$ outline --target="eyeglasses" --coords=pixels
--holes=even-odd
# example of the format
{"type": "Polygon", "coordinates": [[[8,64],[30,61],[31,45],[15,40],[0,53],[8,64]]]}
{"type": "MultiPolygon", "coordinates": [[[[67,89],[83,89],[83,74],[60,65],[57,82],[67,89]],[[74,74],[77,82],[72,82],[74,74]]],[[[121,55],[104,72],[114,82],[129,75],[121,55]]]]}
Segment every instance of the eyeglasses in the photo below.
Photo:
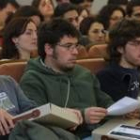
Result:
{"type": "Polygon", "coordinates": [[[127,43],[136,47],[138,47],[139,46],[140,48],[140,40],[134,40],[127,43]]]}
{"type": "Polygon", "coordinates": [[[65,48],[70,51],[74,51],[72,50],[77,49],[78,50],[81,46],[79,43],[75,44],[70,43],[64,44],[57,43],[57,45],[58,45],[65,48]]]}

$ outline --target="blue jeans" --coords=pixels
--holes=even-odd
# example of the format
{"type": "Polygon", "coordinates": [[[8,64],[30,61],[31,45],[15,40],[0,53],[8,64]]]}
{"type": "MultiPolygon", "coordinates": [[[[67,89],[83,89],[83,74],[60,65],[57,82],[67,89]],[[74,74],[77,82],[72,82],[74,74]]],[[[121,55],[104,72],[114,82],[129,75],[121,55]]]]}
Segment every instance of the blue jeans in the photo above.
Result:
{"type": "Polygon", "coordinates": [[[88,136],[90,137],[87,137],[81,140],[93,140],[92,136],[88,136]]]}

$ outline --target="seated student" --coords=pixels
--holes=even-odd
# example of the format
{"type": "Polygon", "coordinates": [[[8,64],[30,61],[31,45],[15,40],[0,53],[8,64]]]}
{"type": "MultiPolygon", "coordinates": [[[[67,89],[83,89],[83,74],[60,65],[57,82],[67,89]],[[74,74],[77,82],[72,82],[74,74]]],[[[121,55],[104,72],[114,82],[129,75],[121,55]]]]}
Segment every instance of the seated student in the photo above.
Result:
{"type": "Polygon", "coordinates": [[[105,43],[105,40],[106,32],[104,28],[104,26],[100,19],[96,18],[92,16],[88,16],[90,17],[86,17],[85,20],[84,18],[80,25],[80,31],[82,34],[83,35],[87,36],[89,40],[89,44],[100,44],[105,43]]]}
{"type": "Polygon", "coordinates": [[[23,17],[31,18],[37,27],[38,27],[43,20],[43,17],[37,8],[34,7],[29,5],[24,5],[26,6],[22,6],[14,13],[12,18],[16,18],[23,17]]]}
{"type": "Polygon", "coordinates": [[[140,65],[140,22],[135,20],[129,19],[124,19],[117,24],[110,30],[109,35],[110,41],[108,47],[110,59],[110,64],[104,69],[97,74],[97,76],[100,82],[102,90],[110,95],[115,102],[125,96],[130,96],[128,97],[136,98],[138,97],[139,89],[138,68],[140,65]]]}
{"type": "Polygon", "coordinates": [[[12,118],[13,116],[21,113],[35,107],[36,106],[35,102],[32,101],[27,98],[23,93],[23,92],[18,85],[11,77],[7,76],[0,76],[0,140],[4,140],[7,139],[8,135],[9,134],[11,129],[14,127],[14,122],[13,124],[12,118]],[[6,136],[1,136],[4,135],[6,136]]]}
{"type": "MultiPolygon", "coordinates": [[[[60,18],[64,19],[68,21],[74,26],[75,26],[75,27],[79,32],[79,16],[78,11],[76,6],[70,3],[62,3],[58,5],[57,5],[54,11],[54,18],[60,18]]],[[[85,46],[89,44],[90,43],[89,39],[85,36],[84,37],[81,33],[79,37],[79,39],[80,37],[79,42],[82,46],[85,46]]]]}
{"type": "Polygon", "coordinates": [[[124,9],[117,5],[109,4],[110,5],[106,5],[103,7],[102,8],[99,12],[98,15],[98,19],[99,17],[104,25],[105,29],[105,30],[109,30],[113,25],[125,17],[125,13],[124,9]]]}
{"type": "Polygon", "coordinates": [[[24,17],[13,18],[6,26],[4,30],[3,39],[2,51],[1,56],[2,59],[11,59],[15,60],[18,59],[22,59],[26,60],[30,59],[30,56],[31,52],[36,51],[37,47],[37,28],[35,24],[31,19],[24,17]]]}
{"type": "MultiPolygon", "coordinates": [[[[15,80],[8,76],[0,76],[0,140],[8,140],[9,134],[11,134],[11,130],[16,127],[15,126],[15,125],[12,118],[13,118],[13,116],[17,115],[33,108],[37,106],[35,102],[28,99],[23,92],[19,86],[15,81],[15,80]]],[[[69,109],[69,111],[71,111],[77,114],[79,118],[79,121],[82,118],[80,112],[79,112],[75,110],[69,109]]],[[[33,124],[36,126],[38,126],[38,124],[33,124]]],[[[49,137],[48,135],[49,139],[51,136],[51,132],[49,137]]],[[[28,125],[31,125],[32,123],[31,124],[29,123],[28,125]]],[[[47,130],[46,133],[48,132],[49,133],[47,130]]],[[[43,128],[42,130],[44,130],[43,128]]],[[[17,131],[16,132],[17,134],[17,131]]]]}
{"type": "Polygon", "coordinates": [[[73,132],[82,139],[89,136],[90,137],[92,129],[95,129],[103,118],[107,115],[107,110],[105,109],[113,103],[110,97],[106,94],[100,90],[98,81],[96,77],[90,73],[87,69],[75,64],[78,53],[78,48],[79,46],[78,41],[79,37],[79,33],[73,25],[67,21],[62,19],[53,19],[52,21],[43,24],[40,28],[38,32],[38,47],[39,57],[35,59],[31,59],[27,65],[27,68],[22,78],[20,83],[22,88],[27,96],[31,99],[35,101],[38,105],[42,105],[50,102],[62,107],[67,108],[77,109],[83,113],[84,123],[73,132]]]}
{"type": "Polygon", "coordinates": [[[129,1],[126,8],[126,12],[127,16],[140,21],[140,1],[138,0],[133,0],[129,1]]]}
{"type": "Polygon", "coordinates": [[[2,46],[3,38],[3,28],[5,27],[5,23],[9,15],[10,14],[15,12],[19,7],[19,5],[16,0],[0,0],[0,46],[2,46]]]}
{"type": "Polygon", "coordinates": [[[52,17],[54,12],[54,8],[53,1],[51,0],[32,0],[32,4],[31,5],[40,11],[41,15],[42,15],[45,22],[49,22],[47,21],[51,20],[52,17]]]}

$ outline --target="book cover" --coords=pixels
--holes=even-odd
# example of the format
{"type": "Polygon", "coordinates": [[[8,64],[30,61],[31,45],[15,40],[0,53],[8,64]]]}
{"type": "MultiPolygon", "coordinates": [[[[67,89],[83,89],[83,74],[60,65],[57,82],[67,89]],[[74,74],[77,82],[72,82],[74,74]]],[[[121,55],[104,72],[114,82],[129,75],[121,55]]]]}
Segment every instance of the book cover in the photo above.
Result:
{"type": "Polygon", "coordinates": [[[50,124],[61,127],[65,129],[71,128],[74,127],[74,126],[79,124],[79,122],[78,118],[76,114],[58,106],[51,103],[49,103],[44,105],[30,110],[14,117],[13,120],[16,124],[17,121],[24,120],[29,120],[45,124],[46,122],[46,124],[50,124]]]}
{"type": "Polygon", "coordinates": [[[122,124],[118,126],[114,128],[114,129],[109,132],[109,135],[114,135],[122,137],[127,137],[128,139],[132,138],[130,139],[135,139],[140,140],[140,128],[135,126],[131,126],[124,124],[122,124]]]}

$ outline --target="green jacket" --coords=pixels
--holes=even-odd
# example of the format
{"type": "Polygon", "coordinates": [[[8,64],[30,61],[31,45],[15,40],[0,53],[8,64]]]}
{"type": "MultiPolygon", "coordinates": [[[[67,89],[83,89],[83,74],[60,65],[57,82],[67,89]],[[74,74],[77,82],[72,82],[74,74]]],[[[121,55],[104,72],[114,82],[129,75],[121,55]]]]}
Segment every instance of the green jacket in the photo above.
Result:
{"type": "Polygon", "coordinates": [[[14,128],[10,134],[9,139],[7,140],[80,140],[80,139],[71,133],[58,127],[54,126],[43,126],[34,122],[23,120],[25,121],[22,121],[16,124],[15,128],[14,128]]]}
{"type": "Polygon", "coordinates": [[[62,74],[54,72],[52,69],[46,67],[41,63],[40,58],[35,58],[37,59],[33,59],[28,62],[26,70],[22,78],[20,83],[21,87],[27,96],[31,99],[35,101],[36,101],[39,106],[47,103],[50,102],[62,107],[76,108],[82,110],[83,110],[88,107],[95,106],[105,107],[105,108],[111,105],[112,101],[110,97],[106,94],[100,90],[99,83],[96,77],[90,73],[90,71],[83,67],[78,65],[76,65],[74,69],[66,74],[62,74]]]}

